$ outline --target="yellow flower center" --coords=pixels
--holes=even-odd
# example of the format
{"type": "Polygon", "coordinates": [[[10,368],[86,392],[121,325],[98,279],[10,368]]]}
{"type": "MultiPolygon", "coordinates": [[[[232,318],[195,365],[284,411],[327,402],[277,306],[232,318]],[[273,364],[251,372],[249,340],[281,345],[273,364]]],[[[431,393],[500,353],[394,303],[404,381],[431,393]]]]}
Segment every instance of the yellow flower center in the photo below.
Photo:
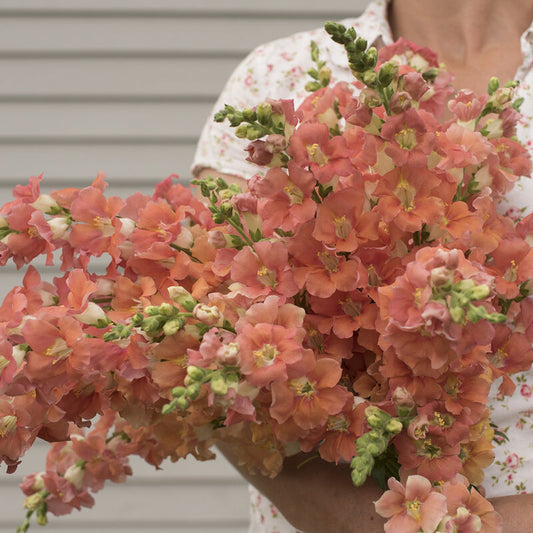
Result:
{"type": "Polygon", "coordinates": [[[328,159],[322,151],[317,143],[307,146],[307,150],[310,161],[314,162],[320,166],[324,166],[328,163],[328,159]]]}
{"type": "Polygon", "coordinates": [[[407,511],[407,514],[416,520],[420,520],[421,519],[421,515],[420,511],[421,503],[418,499],[418,498],[413,499],[415,500],[405,502],[405,506],[407,511]]]}
{"type": "Polygon", "coordinates": [[[322,251],[317,254],[319,259],[328,272],[333,273],[338,271],[338,265],[339,261],[337,257],[333,255],[326,251],[322,251]]]}
{"type": "Polygon", "coordinates": [[[303,198],[303,194],[301,190],[292,183],[290,181],[283,189],[289,200],[289,203],[291,206],[295,204],[302,204],[303,198]]]}
{"type": "Polygon", "coordinates": [[[304,377],[302,377],[297,379],[290,382],[290,387],[295,391],[297,395],[302,396],[309,398],[315,393],[315,389],[312,383],[311,383],[304,377]]]}
{"type": "Polygon", "coordinates": [[[27,232],[30,238],[34,238],[38,236],[39,234],[38,229],[33,226],[32,226],[27,229],[27,232]]]}
{"type": "Polygon", "coordinates": [[[275,345],[269,344],[263,344],[261,348],[257,350],[253,351],[253,355],[255,364],[259,367],[263,367],[270,366],[274,361],[276,357],[279,353],[275,345]]]}
{"type": "Polygon", "coordinates": [[[328,419],[326,430],[329,431],[345,432],[348,431],[349,426],[348,422],[343,414],[335,416],[330,416],[328,419]]]}
{"type": "Polygon", "coordinates": [[[335,233],[338,238],[342,239],[346,239],[349,235],[352,229],[351,223],[347,219],[345,215],[340,216],[342,217],[333,217],[333,221],[335,226],[335,233]]]}
{"type": "Polygon", "coordinates": [[[263,265],[257,271],[257,276],[259,280],[263,285],[273,288],[276,284],[276,276],[275,272],[269,269],[263,265]]]}
{"type": "Polygon", "coordinates": [[[395,139],[402,149],[410,150],[415,147],[417,143],[415,131],[411,128],[404,128],[395,134],[395,139]]]}

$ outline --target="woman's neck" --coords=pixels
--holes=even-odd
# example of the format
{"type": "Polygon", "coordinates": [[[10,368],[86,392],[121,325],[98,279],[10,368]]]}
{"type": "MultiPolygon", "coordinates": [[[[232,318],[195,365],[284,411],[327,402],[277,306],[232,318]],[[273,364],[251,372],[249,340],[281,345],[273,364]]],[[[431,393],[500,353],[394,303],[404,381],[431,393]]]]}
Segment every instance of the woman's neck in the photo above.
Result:
{"type": "Polygon", "coordinates": [[[456,76],[456,87],[469,87],[478,92],[484,90],[491,75],[495,75],[506,81],[514,76],[517,69],[521,62],[520,37],[529,26],[533,17],[533,0],[515,0],[508,2],[500,0],[392,0],[389,6],[389,21],[394,38],[403,37],[420,45],[430,47],[456,76]]]}

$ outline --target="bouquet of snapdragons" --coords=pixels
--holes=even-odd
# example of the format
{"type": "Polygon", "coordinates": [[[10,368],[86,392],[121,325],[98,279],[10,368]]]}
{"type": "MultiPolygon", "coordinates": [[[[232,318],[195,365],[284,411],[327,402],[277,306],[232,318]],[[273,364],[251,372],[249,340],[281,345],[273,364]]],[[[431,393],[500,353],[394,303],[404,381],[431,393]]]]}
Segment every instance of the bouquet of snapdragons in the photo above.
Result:
{"type": "Polygon", "coordinates": [[[533,276],[533,253],[528,241],[533,228],[533,217],[515,218],[497,212],[498,200],[532,169],[527,150],[514,139],[519,114],[511,83],[502,88],[494,78],[483,97],[464,89],[451,96],[450,77],[430,51],[402,40],[377,52],[351,30],[329,22],[325,29],[346,49],[355,82],[331,85],[329,71],[313,43],[310,96],[296,109],[290,100],[271,100],[241,111],[227,105],[215,118],[229,121],[238,137],[249,139],[248,159],[259,166],[246,192],[220,178],[200,181],[203,203],[170,177],[157,186],[153,196],[105,197],[105,178],[99,175],[90,187],[40,194],[38,177],[14,189],[15,199],[0,210],[0,263],[13,259],[19,267],[44,254],[48,263],[59,261],[64,275],[48,283],[30,265],[21,287],[13,288],[0,308],[0,458],[12,472],[37,437],[52,443],[45,471],[28,476],[22,484],[28,516],[19,531],[27,531],[33,513],[42,525],[48,512],[61,515],[94,503],[91,495],[108,481],[123,482],[130,473],[127,457],[136,454],[155,466],[190,455],[210,460],[215,440],[231,441],[240,460],[253,471],[273,477],[281,470],[284,457],[296,450],[315,454],[328,462],[351,462],[353,483],[359,486],[372,474],[386,492],[376,503],[376,512],[389,519],[384,529],[391,533],[501,531],[501,519],[476,489],[493,457],[494,430],[487,405],[492,382],[501,378],[500,393],[514,392],[510,374],[528,369],[533,361],[530,280],[533,276]],[[105,273],[95,274],[89,265],[92,257],[107,258],[105,273]],[[436,120],[448,103],[449,120],[436,120]]]}

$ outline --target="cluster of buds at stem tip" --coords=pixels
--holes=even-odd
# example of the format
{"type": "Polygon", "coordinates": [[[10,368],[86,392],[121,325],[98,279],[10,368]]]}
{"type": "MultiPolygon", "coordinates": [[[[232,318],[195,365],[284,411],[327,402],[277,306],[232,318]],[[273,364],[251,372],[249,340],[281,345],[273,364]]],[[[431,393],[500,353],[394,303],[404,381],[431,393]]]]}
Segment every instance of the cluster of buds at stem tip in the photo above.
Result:
{"type": "Polygon", "coordinates": [[[229,121],[230,126],[236,128],[235,133],[237,137],[252,141],[269,134],[284,134],[284,125],[273,119],[273,112],[271,104],[266,101],[257,105],[255,109],[249,108],[238,110],[231,106],[226,104],[224,108],[215,114],[214,119],[217,122],[229,121]]]}
{"type": "Polygon", "coordinates": [[[239,378],[235,370],[231,369],[227,372],[223,369],[213,370],[195,366],[187,366],[187,375],[184,382],[184,386],[177,386],[172,389],[172,393],[173,399],[162,408],[162,414],[169,414],[179,408],[183,410],[187,409],[190,404],[199,397],[204,384],[209,383],[211,389],[214,394],[220,396],[226,395],[230,386],[237,386],[239,378]]]}
{"type": "Polygon", "coordinates": [[[488,285],[484,284],[476,284],[472,279],[466,279],[455,283],[451,288],[450,293],[446,298],[451,319],[454,323],[462,324],[466,320],[476,323],[483,319],[493,323],[500,323],[505,322],[507,318],[505,314],[494,312],[490,314],[483,305],[474,306],[471,302],[485,299],[490,295],[491,291],[488,285]]]}
{"type": "Polygon", "coordinates": [[[48,524],[46,499],[50,493],[44,489],[27,497],[24,502],[24,506],[28,511],[25,521],[21,526],[17,528],[17,533],[24,533],[28,531],[30,524],[30,519],[33,513],[35,513],[37,524],[44,526],[48,524]]]}
{"type": "Polygon", "coordinates": [[[375,463],[375,458],[383,454],[387,449],[390,439],[402,431],[403,425],[401,421],[375,406],[370,406],[365,409],[365,414],[370,430],[357,439],[356,446],[357,455],[352,460],[351,465],[352,473],[351,471],[352,481],[355,486],[361,486],[371,473],[375,463]]]}
{"type": "Polygon", "coordinates": [[[190,312],[182,312],[180,308],[169,303],[165,302],[158,306],[147,306],[144,310],[145,315],[139,313],[133,317],[131,323],[132,327],[138,327],[146,333],[153,336],[157,336],[163,334],[167,336],[174,335],[186,325],[187,317],[192,315],[190,312]]]}
{"type": "Polygon", "coordinates": [[[353,27],[347,28],[344,25],[333,22],[327,22],[325,25],[326,32],[331,36],[332,40],[344,46],[348,57],[349,66],[355,77],[371,88],[379,88],[383,89],[389,87],[393,81],[397,78],[398,72],[398,65],[392,62],[386,63],[378,72],[374,71],[377,64],[378,56],[377,49],[374,47],[367,48],[368,44],[366,40],[358,36],[353,27]]]}
{"type": "Polygon", "coordinates": [[[319,51],[318,47],[314,41],[311,41],[311,58],[317,67],[307,69],[307,74],[313,79],[304,86],[307,92],[314,92],[320,89],[328,86],[331,80],[331,71],[324,61],[319,60],[319,51]]]}

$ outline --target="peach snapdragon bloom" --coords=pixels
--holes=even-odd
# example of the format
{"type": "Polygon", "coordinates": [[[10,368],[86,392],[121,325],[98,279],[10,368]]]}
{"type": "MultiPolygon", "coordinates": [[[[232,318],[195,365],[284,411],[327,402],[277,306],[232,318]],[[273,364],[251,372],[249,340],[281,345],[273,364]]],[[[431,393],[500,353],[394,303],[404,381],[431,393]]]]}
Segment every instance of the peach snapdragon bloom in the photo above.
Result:
{"type": "Polygon", "coordinates": [[[388,482],[389,489],[375,503],[376,512],[380,515],[389,519],[385,526],[385,533],[417,533],[421,530],[425,533],[434,533],[438,525],[447,513],[446,497],[434,488],[429,480],[419,475],[408,476],[405,486],[394,478],[390,478],[388,482]]]}

